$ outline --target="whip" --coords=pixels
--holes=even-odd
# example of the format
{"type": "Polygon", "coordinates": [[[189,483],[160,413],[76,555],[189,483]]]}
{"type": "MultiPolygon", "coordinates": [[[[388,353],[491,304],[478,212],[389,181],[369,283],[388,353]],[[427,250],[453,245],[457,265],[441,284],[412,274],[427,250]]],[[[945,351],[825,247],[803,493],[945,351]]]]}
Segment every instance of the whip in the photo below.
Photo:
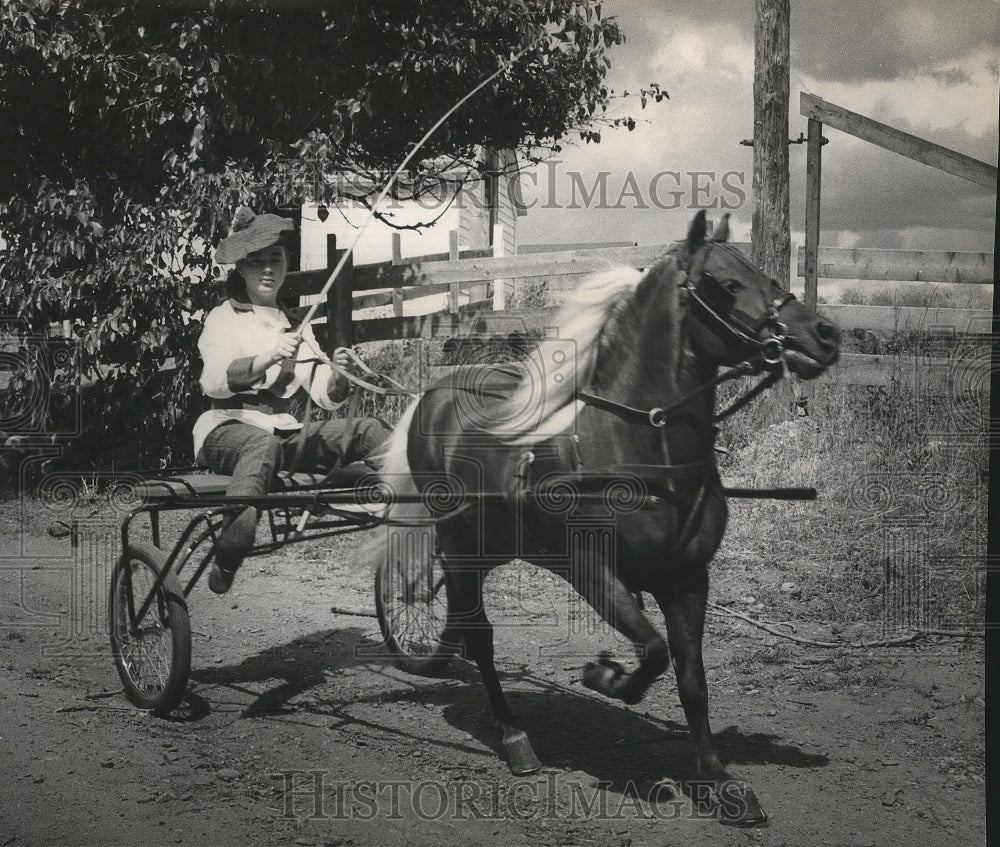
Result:
{"type": "Polygon", "coordinates": [[[524,48],[512,57],[493,73],[484,79],[447,110],[411,149],[384,186],[372,205],[369,215],[357,231],[351,244],[342,255],[319,294],[320,300],[310,306],[294,335],[301,338],[305,326],[313,318],[321,300],[325,297],[336,280],[361,237],[374,218],[379,205],[388,193],[396,180],[417,152],[451,115],[493,80],[512,66],[529,48],[524,48]]]}

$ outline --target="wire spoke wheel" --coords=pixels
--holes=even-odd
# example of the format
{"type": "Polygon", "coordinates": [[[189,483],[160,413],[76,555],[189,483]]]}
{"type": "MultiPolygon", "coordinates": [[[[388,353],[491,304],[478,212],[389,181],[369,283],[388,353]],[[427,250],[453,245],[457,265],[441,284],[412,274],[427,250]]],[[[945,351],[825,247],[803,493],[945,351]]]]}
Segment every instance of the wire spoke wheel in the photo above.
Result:
{"type": "Polygon", "coordinates": [[[440,670],[458,650],[458,645],[445,640],[448,611],[448,600],[442,559],[435,553],[423,548],[419,554],[390,556],[377,570],[375,584],[376,610],[382,635],[399,668],[414,674],[430,675],[440,670]]]}
{"type": "Polygon", "coordinates": [[[135,543],[113,569],[108,608],[109,628],[113,658],[128,699],[138,707],[165,714],[180,702],[186,690],[191,661],[191,632],[186,602],[177,576],[171,571],[166,573],[161,585],[156,589],[157,578],[166,568],[164,553],[151,544],[135,543]],[[152,597],[142,619],[136,618],[146,599],[152,597]]]}

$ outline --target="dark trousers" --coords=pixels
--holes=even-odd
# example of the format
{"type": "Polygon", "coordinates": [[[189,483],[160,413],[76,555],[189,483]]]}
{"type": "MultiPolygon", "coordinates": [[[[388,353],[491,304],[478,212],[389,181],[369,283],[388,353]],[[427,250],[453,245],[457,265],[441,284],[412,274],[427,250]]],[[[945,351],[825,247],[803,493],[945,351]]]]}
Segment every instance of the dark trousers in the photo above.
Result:
{"type": "Polygon", "coordinates": [[[296,472],[327,473],[354,462],[366,460],[387,438],[390,430],[379,421],[371,418],[333,418],[328,420],[308,422],[300,431],[279,436],[257,427],[236,421],[221,424],[208,434],[197,459],[216,473],[232,475],[232,480],[227,488],[226,495],[262,495],[267,492],[274,477],[281,470],[292,470],[296,472]]]}

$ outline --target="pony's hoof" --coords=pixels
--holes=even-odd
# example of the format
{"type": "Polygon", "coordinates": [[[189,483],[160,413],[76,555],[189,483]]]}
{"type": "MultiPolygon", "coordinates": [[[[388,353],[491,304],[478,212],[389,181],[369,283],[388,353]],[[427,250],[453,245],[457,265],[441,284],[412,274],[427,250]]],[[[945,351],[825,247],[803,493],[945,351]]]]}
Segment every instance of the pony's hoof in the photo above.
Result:
{"type": "Polygon", "coordinates": [[[753,816],[735,817],[730,817],[723,812],[720,816],[719,821],[724,825],[745,828],[767,827],[769,823],[768,815],[759,809],[759,814],[753,816]]]}
{"type": "Polygon", "coordinates": [[[597,663],[589,662],[582,673],[582,682],[586,687],[612,697],[615,697],[614,684],[623,674],[623,670],[606,667],[597,663]]]}
{"type": "Polygon", "coordinates": [[[722,824],[746,828],[767,826],[768,822],[768,817],[761,807],[752,789],[741,787],[736,783],[724,783],[718,796],[719,802],[719,819],[722,824]]]}
{"type": "Polygon", "coordinates": [[[597,662],[588,662],[583,671],[582,680],[584,686],[616,699],[620,698],[620,693],[617,689],[622,679],[627,676],[627,671],[622,665],[610,659],[609,654],[602,653],[597,662]]]}
{"type": "Polygon", "coordinates": [[[535,753],[526,734],[522,730],[506,733],[502,741],[511,771],[514,775],[519,776],[533,774],[540,770],[542,766],[535,753]]]}

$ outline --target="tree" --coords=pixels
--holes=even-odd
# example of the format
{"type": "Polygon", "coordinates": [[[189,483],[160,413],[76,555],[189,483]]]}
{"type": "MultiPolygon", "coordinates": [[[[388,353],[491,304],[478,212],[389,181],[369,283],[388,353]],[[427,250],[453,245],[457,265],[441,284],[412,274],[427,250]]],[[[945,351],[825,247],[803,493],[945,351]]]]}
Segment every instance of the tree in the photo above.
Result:
{"type": "MultiPolygon", "coordinates": [[[[80,344],[61,376],[95,381],[98,391],[91,425],[123,424],[120,412],[107,421],[108,398],[132,398],[133,411],[141,407],[141,432],[151,441],[186,447],[189,418],[197,403],[194,381],[199,313],[213,302],[211,252],[239,202],[266,209],[297,204],[323,182],[315,175],[343,168],[377,176],[391,170],[431,122],[477,82],[509,63],[507,71],[429,140],[417,176],[460,162],[476,168],[481,144],[518,148],[531,158],[552,150],[571,131],[598,142],[601,122],[633,126],[633,119],[604,117],[614,93],[605,86],[609,51],[625,37],[593,0],[446,0],[334,0],[294,4],[293,12],[271,2],[71,3],[52,0],[9,0],[0,11],[0,142],[8,165],[0,176],[0,312],[19,317],[37,334],[53,321],[70,321],[80,344]],[[177,368],[160,370],[169,358],[177,368]]],[[[666,93],[654,86],[647,94],[660,100],[666,93]]]]}

